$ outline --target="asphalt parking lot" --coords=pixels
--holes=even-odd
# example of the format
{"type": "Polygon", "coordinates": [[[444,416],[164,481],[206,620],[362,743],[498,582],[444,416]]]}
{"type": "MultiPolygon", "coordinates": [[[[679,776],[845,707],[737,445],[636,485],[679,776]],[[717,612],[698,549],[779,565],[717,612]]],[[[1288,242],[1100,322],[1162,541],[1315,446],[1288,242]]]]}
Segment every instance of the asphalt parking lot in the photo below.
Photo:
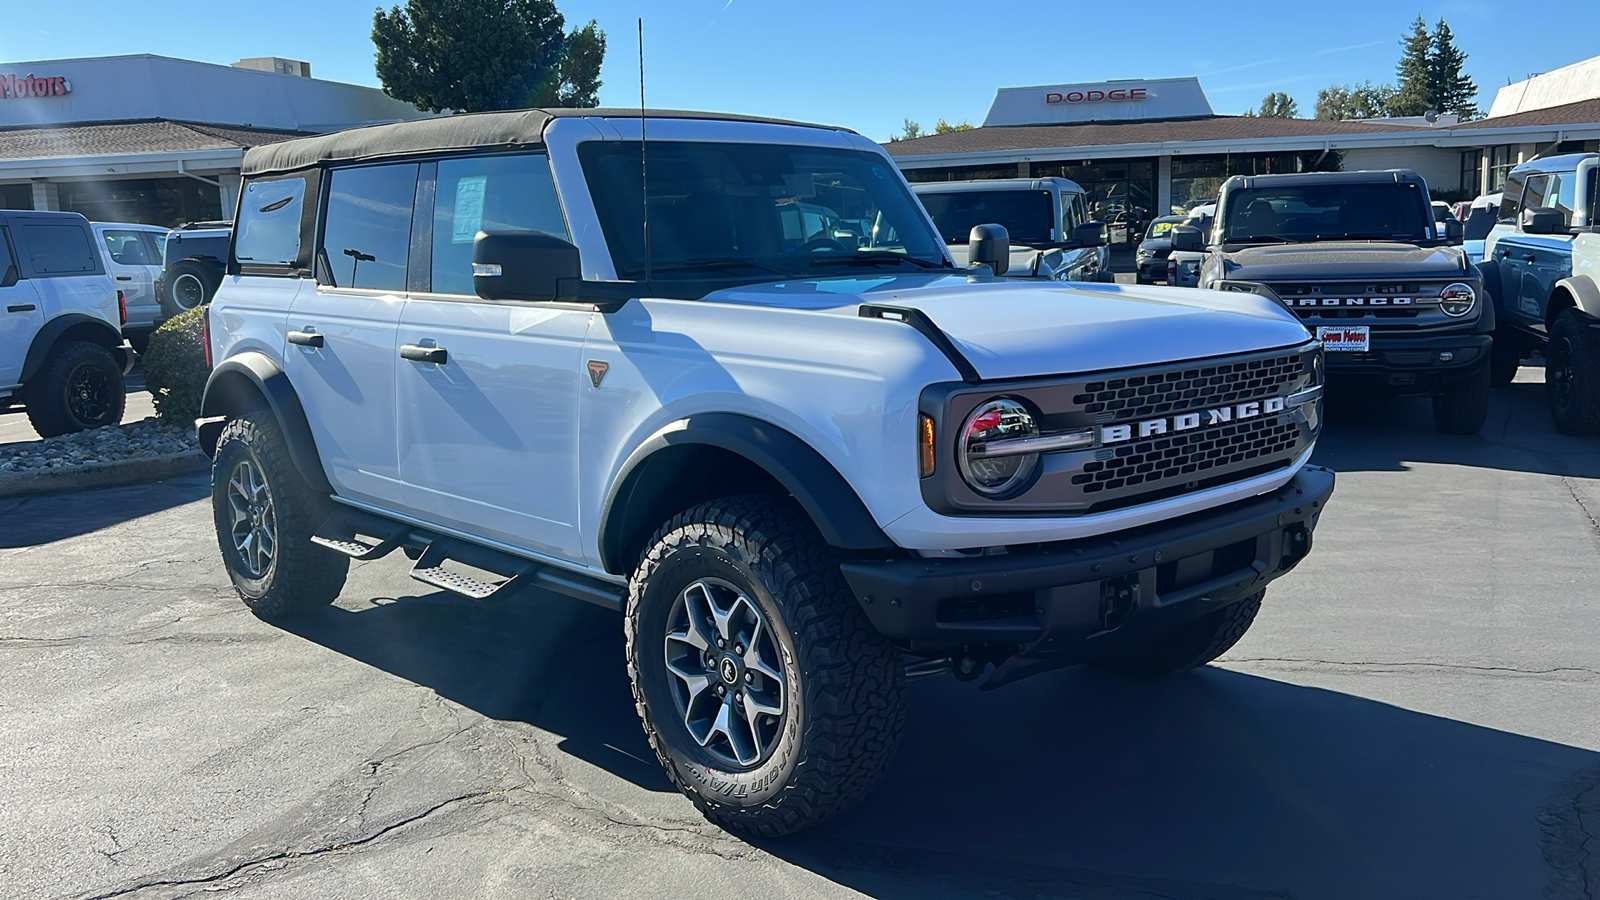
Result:
{"type": "MultiPolygon", "coordinates": [[[[144,383],[141,369],[137,368],[125,378],[127,397],[122,423],[137,422],[155,415],[153,400],[144,383]]],[[[21,404],[0,410],[0,445],[16,442],[26,442],[40,440],[28,419],[25,409],[21,404]]]]}
{"type": "Polygon", "coordinates": [[[357,565],[338,606],[290,623],[258,622],[233,596],[217,559],[203,479],[0,502],[0,888],[5,897],[426,897],[511,896],[1199,898],[1571,898],[1600,896],[1600,443],[1553,433],[1536,382],[1496,393],[1489,425],[1475,438],[1435,436],[1424,401],[1337,397],[1318,455],[1341,479],[1308,561],[1272,589],[1257,625],[1218,665],[1163,683],[1128,681],[1076,668],[987,693],[945,677],[915,682],[905,742],[891,775],[856,812],[802,837],[755,847],[708,827],[660,775],[635,718],[622,662],[621,620],[601,609],[541,593],[490,606],[421,588],[399,557],[357,565]]]}

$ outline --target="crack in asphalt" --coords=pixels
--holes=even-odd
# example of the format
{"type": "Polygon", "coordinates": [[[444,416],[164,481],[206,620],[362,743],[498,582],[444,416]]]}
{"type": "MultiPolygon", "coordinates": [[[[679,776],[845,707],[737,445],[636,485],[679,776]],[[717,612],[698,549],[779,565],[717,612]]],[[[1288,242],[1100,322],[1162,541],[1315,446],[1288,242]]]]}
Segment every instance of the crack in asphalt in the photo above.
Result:
{"type": "Polygon", "coordinates": [[[1491,675],[1510,675],[1531,677],[1568,674],[1600,677],[1600,669],[1570,666],[1535,669],[1521,667],[1428,662],[1343,661],[1309,658],[1276,657],[1223,657],[1219,663],[1276,663],[1301,666],[1306,668],[1321,667],[1366,673],[1400,672],[1417,669],[1433,671],[1460,671],[1491,675]]]}
{"type": "Polygon", "coordinates": [[[1571,478],[1567,476],[1562,476],[1561,480],[1580,509],[1588,520],[1590,525],[1590,529],[1596,537],[1600,537],[1600,521],[1595,512],[1591,511],[1578,491],[1571,478]]]}

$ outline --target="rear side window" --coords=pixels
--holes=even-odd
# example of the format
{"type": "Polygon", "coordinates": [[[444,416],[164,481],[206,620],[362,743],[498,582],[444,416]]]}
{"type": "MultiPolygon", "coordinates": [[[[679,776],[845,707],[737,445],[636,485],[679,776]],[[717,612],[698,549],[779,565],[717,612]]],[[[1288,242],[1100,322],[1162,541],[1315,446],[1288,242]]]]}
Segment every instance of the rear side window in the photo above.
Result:
{"type": "Polygon", "coordinates": [[[5,229],[0,227],[0,278],[4,278],[9,273],[17,275],[21,273],[11,273],[12,268],[15,264],[5,229]]]}
{"type": "Polygon", "coordinates": [[[149,265],[156,264],[156,260],[150,257],[148,246],[137,231],[115,230],[107,230],[101,234],[111,259],[120,265],[149,265]]]}
{"type": "Polygon", "coordinates": [[[1546,194],[1545,203],[1547,207],[1555,209],[1562,217],[1563,226],[1570,227],[1573,223],[1576,201],[1576,172],[1554,173],[1550,176],[1552,182],[1546,194]]]}
{"type": "Polygon", "coordinates": [[[297,177],[270,181],[256,181],[246,185],[235,227],[235,259],[242,264],[261,266],[292,266],[299,260],[301,228],[306,183],[304,178],[297,177]]]}
{"type": "Polygon", "coordinates": [[[547,157],[541,154],[441,160],[437,167],[432,236],[432,292],[474,295],[471,267],[472,242],[479,231],[533,230],[567,238],[569,234],[556,193],[547,157]]]}
{"type": "Polygon", "coordinates": [[[406,291],[412,220],[418,176],[417,163],[333,170],[331,178],[318,263],[320,280],[334,287],[406,291]]]}
{"type": "Polygon", "coordinates": [[[75,225],[24,224],[21,229],[32,271],[42,275],[63,275],[94,273],[99,269],[85,228],[75,225]]]}

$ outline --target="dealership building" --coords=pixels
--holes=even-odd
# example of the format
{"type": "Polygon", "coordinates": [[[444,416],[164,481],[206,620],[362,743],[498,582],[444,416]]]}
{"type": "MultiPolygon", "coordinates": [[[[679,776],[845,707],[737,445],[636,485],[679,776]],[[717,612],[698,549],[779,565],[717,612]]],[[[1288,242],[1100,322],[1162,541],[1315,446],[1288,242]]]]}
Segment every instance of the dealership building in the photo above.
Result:
{"type": "Polygon", "coordinates": [[[1231,175],[1308,171],[1410,168],[1423,176],[1436,195],[1464,200],[1499,188],[1513,165],[1537,156],[1600,150],[1600,57],[1501,88],[1486,119],[1462,123],[1451,115],[1342,121],[1216,115],[1196,77],[999,89],[982,127],[891,142],[886,147],[911,181],[1061,176],[1081,184],[1101,217],[1141,222],[1153,214],[1180,213],[1198,200],[1215,197],[1222,182],[1231,175]]]}
{"type": "Polygon", "coordinates": [[[237,199],[242,158],[247,148],[292,137],[415,118],[427,115],[373,88],[313,79],[307,63],[270,57],[244,60],[229,66],[147,55],[0,64],[0,208],[78,211],[95,221],[121,221],[173,226],[186,222],[232,218],[237,199]]]}

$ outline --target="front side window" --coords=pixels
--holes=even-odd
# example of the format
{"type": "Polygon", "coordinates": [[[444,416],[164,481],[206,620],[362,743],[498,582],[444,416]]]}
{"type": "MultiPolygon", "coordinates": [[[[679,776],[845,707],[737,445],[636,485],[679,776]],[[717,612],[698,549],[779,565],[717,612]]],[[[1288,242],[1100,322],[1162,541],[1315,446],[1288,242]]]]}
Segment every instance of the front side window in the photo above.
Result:
{"type": "Polygon", "coordinates": [[[304,178],[295,177],[268,181],[254,181],[246,185],[235,227],[236,235],[234,252],[237,262],[248,265],[288,266],[297,263],[300,253],[300,240],[306,183],[304,178]]]}
{"type": "Polygon", "coordinates": [[[1236,190],[1229,195],[1222,235],[1226,243],[1288,243],[1347,240],[1395,240],[1411,242],[1430,240],[1431,211],[1417,184],[1406,183],[1273,185],[1236,190]]]}
{"type": "MultiPolygon", "coordinates": [[[[891,164],[875,153],[785,145],[652,141],[648,147],[649,243],[653,279],[714,279],[828,274],[840,268],[946,267],[943,249],[927,226],[920,208],[891,164]]],[[[645,243],[639,142],[590,141],[579,147],[579,158],[619,278],[636,279],[645,276],[645,243]]]]}
{"type": "Polygon", "coordinates": [[[1549,176],[1541,174],[1528,176],[1522,195],[1520,207],[1523,211],[1530,208],[1544,207],[1549,185],[1549,176]]]}
{"type": "Polygon", "coordinates": [[[959,245],[968,243],[971,228],[975,225],[993,223],[1005,227],[1013,244],[1042,244],[1057,240],[1051,194],[1047,191],[1023,190],[994,190],[990,191],[960,191],[945,193],[924,193],[919,196],[946,244],[959,245]]]}
{"type": "Polygon", "coordinates": [[[446,160],[438,163],[434,206],[431,268],[433,292],[474,295],[471,261],[473,242],[478,231],[539,231],[567,239],[569,234],[558,199],[546,155],[520,155],[446,160]]]}
{"type": "Polygon", "coordinates": [[[1548,208],[1552,208],[1562,215],[1563,227],[1570,227],[1573,223],[1576,200],[1576,173],[1568,173],[1553,173],[1550,177],[1550,184],[1546,192],[1545,202],[1548,208]]]}
{"type": "Polygon", "coordinates": [[[111,259],[120,265],[150,265],[156,262],[149,257],[147,246],[138,231],[114,230],[106,230],[101,235],[111,259]]]}
{"type": "Polygon", "coordinates": [[[334,170],[330,175],[330,185],[318,262],[321,280],[335,287],[398,291],[406,290],[412,220],[419,165],[410,163],[334,170]]]}
{"type": "Polygon", "coordinates": [[[97,269],[94,252],[84,229],[76,225],[26,224],[21,228],[33,272],[45,275],[57,275],[94,273],[97,269]]]}

